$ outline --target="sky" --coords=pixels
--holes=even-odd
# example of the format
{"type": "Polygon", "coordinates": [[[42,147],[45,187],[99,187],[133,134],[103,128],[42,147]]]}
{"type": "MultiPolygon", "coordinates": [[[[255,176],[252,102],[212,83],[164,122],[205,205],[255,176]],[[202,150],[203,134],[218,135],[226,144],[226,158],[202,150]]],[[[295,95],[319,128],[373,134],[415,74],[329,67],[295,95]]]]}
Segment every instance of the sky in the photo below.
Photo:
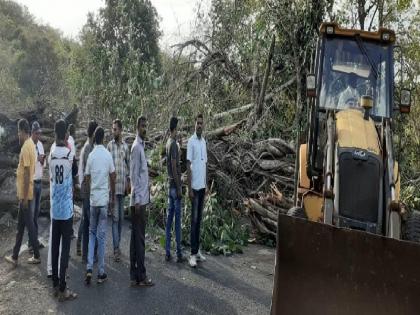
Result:
{"type": "MultiPolygon", "coordinates": [[[[53,27],[62,31],[65,36],[76,39],[82,27],[85,23],[88,12],[97,12],[100,7],[104,6],[105,0],[14,0],[17,2],[26,6],[31,14],[34,15],[37,21],[42,24],[48,24],[53,27]]],[[[196,9],[198,3],[204,1],[196,0],[150,0],[157,10],[160,17],[160,27],[163,34],[161,41],[161,45],[168,47],[185,39],[190,35],[190,25],[194,22],[196,9]]]]}

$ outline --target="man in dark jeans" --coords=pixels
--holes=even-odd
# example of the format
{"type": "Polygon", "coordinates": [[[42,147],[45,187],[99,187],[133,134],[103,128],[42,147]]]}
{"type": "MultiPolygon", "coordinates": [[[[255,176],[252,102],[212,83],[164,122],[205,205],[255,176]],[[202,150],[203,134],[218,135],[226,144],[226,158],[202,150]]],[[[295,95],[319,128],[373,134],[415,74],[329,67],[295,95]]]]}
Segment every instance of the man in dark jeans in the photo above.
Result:
{"type": "Polygon", "coordinates": [[[170,137],[167,142],[166,147],[166,156],[169,187],[168,200],[168,206],[166,228],[166,255],[165,257],[166,261],[170,261],[172,257],[170,252],[171,246],[171,233],[172,223],[175,215],[175,230],[176,242],[177,262],[183,262],[184,258],[182,254],[181,241],[181,206],[182,194],[181,173],[179,151],[178,145],[176,140],[178,119],[176,117],[172,117],[170,121],[170,137]]]}
{"type": "MultiPolygon", "coordinates": [[[[44,148],[42,142],[40,141],[41,133],[41,129],[40,125],[36,120],[32,124],[31,138],[35,146],[36,161],[34,177],[34,193],[33,198],[34,202],[32,203],[33,209],[33,214],[32,212],[34,222],[36,239],[38,240],[38,219],[40,211],[41,198],[42,192],[42,183],[43,171],[45,159],[44,148]]],[[[33,247],[28,241],[28,245],[30,252],[33,252],[33,247]]],[[[39,248],[43,248],[43,245],[38,241],[39,248]]]]}
{"type": "Polygon", "coordinates": [[[30,130],[28,121],[25,118],[18,121],[18,135],[20,144],[22,145],[19,157],[19,162],[16,174],[16,179],[17,195],[19,202],[18,222],[17,227],[16,240],[12,255],[5,257],[6,261],[12,264],[16,267],[24,233],[25,225],[28,229],[29,237],[29,243],[33,245],[33,256],[27,260],[29,264],[40,264],[40,259],[38,243],[35,233],[35,229],[32,210],[33,208],[33,195],[34,189],[33,184],[33,179],[35,172],[35,166],[36,162],[35,153],[35,147],[33,142],[30,138],[30,130]]]}
{"type": "Polygon", "coordinates": [[[152,280],[146,275],[146,271],[144,263],[145,255],[145,237],[146,215],[146,206],[150,203],[149,180],[147,161],[144,150],[145,144],[147,121],[145,117],[142,116],[137,119],[137,136],[132,147],[130,161],[131,196],[130,207],[131,205],[132,227],[130,245],[130,270],[131,286],[153,286],[152,280]]]}
{"type": "Polygon", "coordinates": [[[189,196],[192,203],[191,226],[191,254],[189,262],[190,266],[194,268],[197,266],[197,261],[204,262],[206,259],[199,250],[200,238],[200,228],[205,197],[207,193],[207,155],[206,142],[202,135],[204,123],[202,114],[200,114],[196,117],[195,130],[195,134],[189,139],[187,147],[187,162],[188,184],[189,196]]]}
{"type": "Polygon", "coordinates": [[[82,219],[83,223],[81,223],[79,228],[83,228],[82,238],[82,242],[78,239],[77,243],[78,249],[79,254],[80,252],[79,247],[81,243],[83,243],[82,250],[82,261],[87,262],[89,238],[90,207],[90,190],[85,179],[85,174],[86,166],[89,154],[91,153],[94,147],[94,133],[98,125],[95,121],[89,122],[87,133],[88,133],[88,138],[84,146],[81,151],[78,170],[79,172],[79,181],[81,185],[81,196],[83,201],[82,210],[82,219]]]}
{"type": "Polygon", "coordinates": [[[49,169],[51,189],[51,203],[52,225],[51,247],[52,275],[54,294],[61,302],[67,300],[74,300],[78,295],[69,290],[66,285],[66,272],[68,267],[71,239],[73,232],[73,190],[72,167],[74,156],[73,151],[66,147],[65,141],[66,131],[66,124],[64,120],[58,120],[55,125],[56,142],[49,156],[49,169]],[[60,269],[58,266],[58,261],[60,257],[60,269]],[[61,243],[61,254],[60,251],[60,241],[61,243]]]}

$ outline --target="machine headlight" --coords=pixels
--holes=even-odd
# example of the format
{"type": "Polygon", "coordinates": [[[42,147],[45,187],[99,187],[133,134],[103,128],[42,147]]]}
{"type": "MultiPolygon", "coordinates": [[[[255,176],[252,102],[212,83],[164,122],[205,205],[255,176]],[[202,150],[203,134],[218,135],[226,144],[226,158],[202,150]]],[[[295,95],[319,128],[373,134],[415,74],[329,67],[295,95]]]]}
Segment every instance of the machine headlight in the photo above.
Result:
{"type": "Polygon", "coordinates": [[[330,35],[334,34],[334,27],[332,26],[327,26],[326,28],[326,32],[329,36],[330,35]]]}
{"type": "Polygon", "coordinates": [[[388,33],[382,33],[382,40],[385,41],[389,41],[390,39],[390,34],[388,33]]]}
{"type": "Polygon", "coordinates": [[[307,96],[310,97],[315,97],[316,95],[316,79],[314,74],[311,73],[307,75],[306,80],[307,96]]]}

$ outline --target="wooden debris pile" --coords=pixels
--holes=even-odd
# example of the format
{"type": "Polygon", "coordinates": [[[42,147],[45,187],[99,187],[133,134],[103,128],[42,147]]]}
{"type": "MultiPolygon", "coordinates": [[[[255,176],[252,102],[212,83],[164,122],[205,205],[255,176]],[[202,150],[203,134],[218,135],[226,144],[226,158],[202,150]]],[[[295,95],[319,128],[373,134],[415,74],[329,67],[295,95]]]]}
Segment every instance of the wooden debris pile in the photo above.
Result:
{"type": "Polygon", "coordinates": [[[293,200],[283,195],[274,183],[271,186],[271,192],[265,194],[261,193],[257,198],[247,198],[244,203],[249,213],[248,213],[256,229],[263,235],[269,235],[275,237],[277,229],[277,221],[278,213],[286,214],[293,204],[293,200]]]}
{"type": "Polygon", "coordinates": [[[285,213],[292,205],[294,162],[295,149],[290,144],[279,138],[273,138],[255,142],[234,137],[227,138],[219,138],[210,140],[208,145],[209,165],[209,176],[215,183],[215,188],[225,204],[231,208],[243,208],[245,214],[249,215],[257,231],[262,234],[275,236],[277,224],[277,215],[279,211],[285,213]]]}

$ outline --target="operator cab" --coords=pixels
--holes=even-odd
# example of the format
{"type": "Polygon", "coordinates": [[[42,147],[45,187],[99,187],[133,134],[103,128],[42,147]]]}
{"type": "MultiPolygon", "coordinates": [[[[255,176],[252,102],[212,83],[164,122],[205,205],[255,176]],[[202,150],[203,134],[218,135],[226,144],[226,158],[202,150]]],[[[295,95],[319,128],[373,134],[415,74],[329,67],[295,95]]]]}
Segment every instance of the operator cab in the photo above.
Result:
{"type": "Polygon", "coordinates": [[[367,41],[357,35],[353,38],[343,37],[326,37],[323,42],[323,59],[319,78],[320,86],[319,108],[324,109],[341,110],[351,108],[360,108],[360,96],[367,95],[373,99],[373,108],[371,114],[373,118],[390,117],[391,113],[391,100],[392,96],[390,86],[392,86],[393,69],[392,58],[392,46],[387,43],[367,41]]]}

